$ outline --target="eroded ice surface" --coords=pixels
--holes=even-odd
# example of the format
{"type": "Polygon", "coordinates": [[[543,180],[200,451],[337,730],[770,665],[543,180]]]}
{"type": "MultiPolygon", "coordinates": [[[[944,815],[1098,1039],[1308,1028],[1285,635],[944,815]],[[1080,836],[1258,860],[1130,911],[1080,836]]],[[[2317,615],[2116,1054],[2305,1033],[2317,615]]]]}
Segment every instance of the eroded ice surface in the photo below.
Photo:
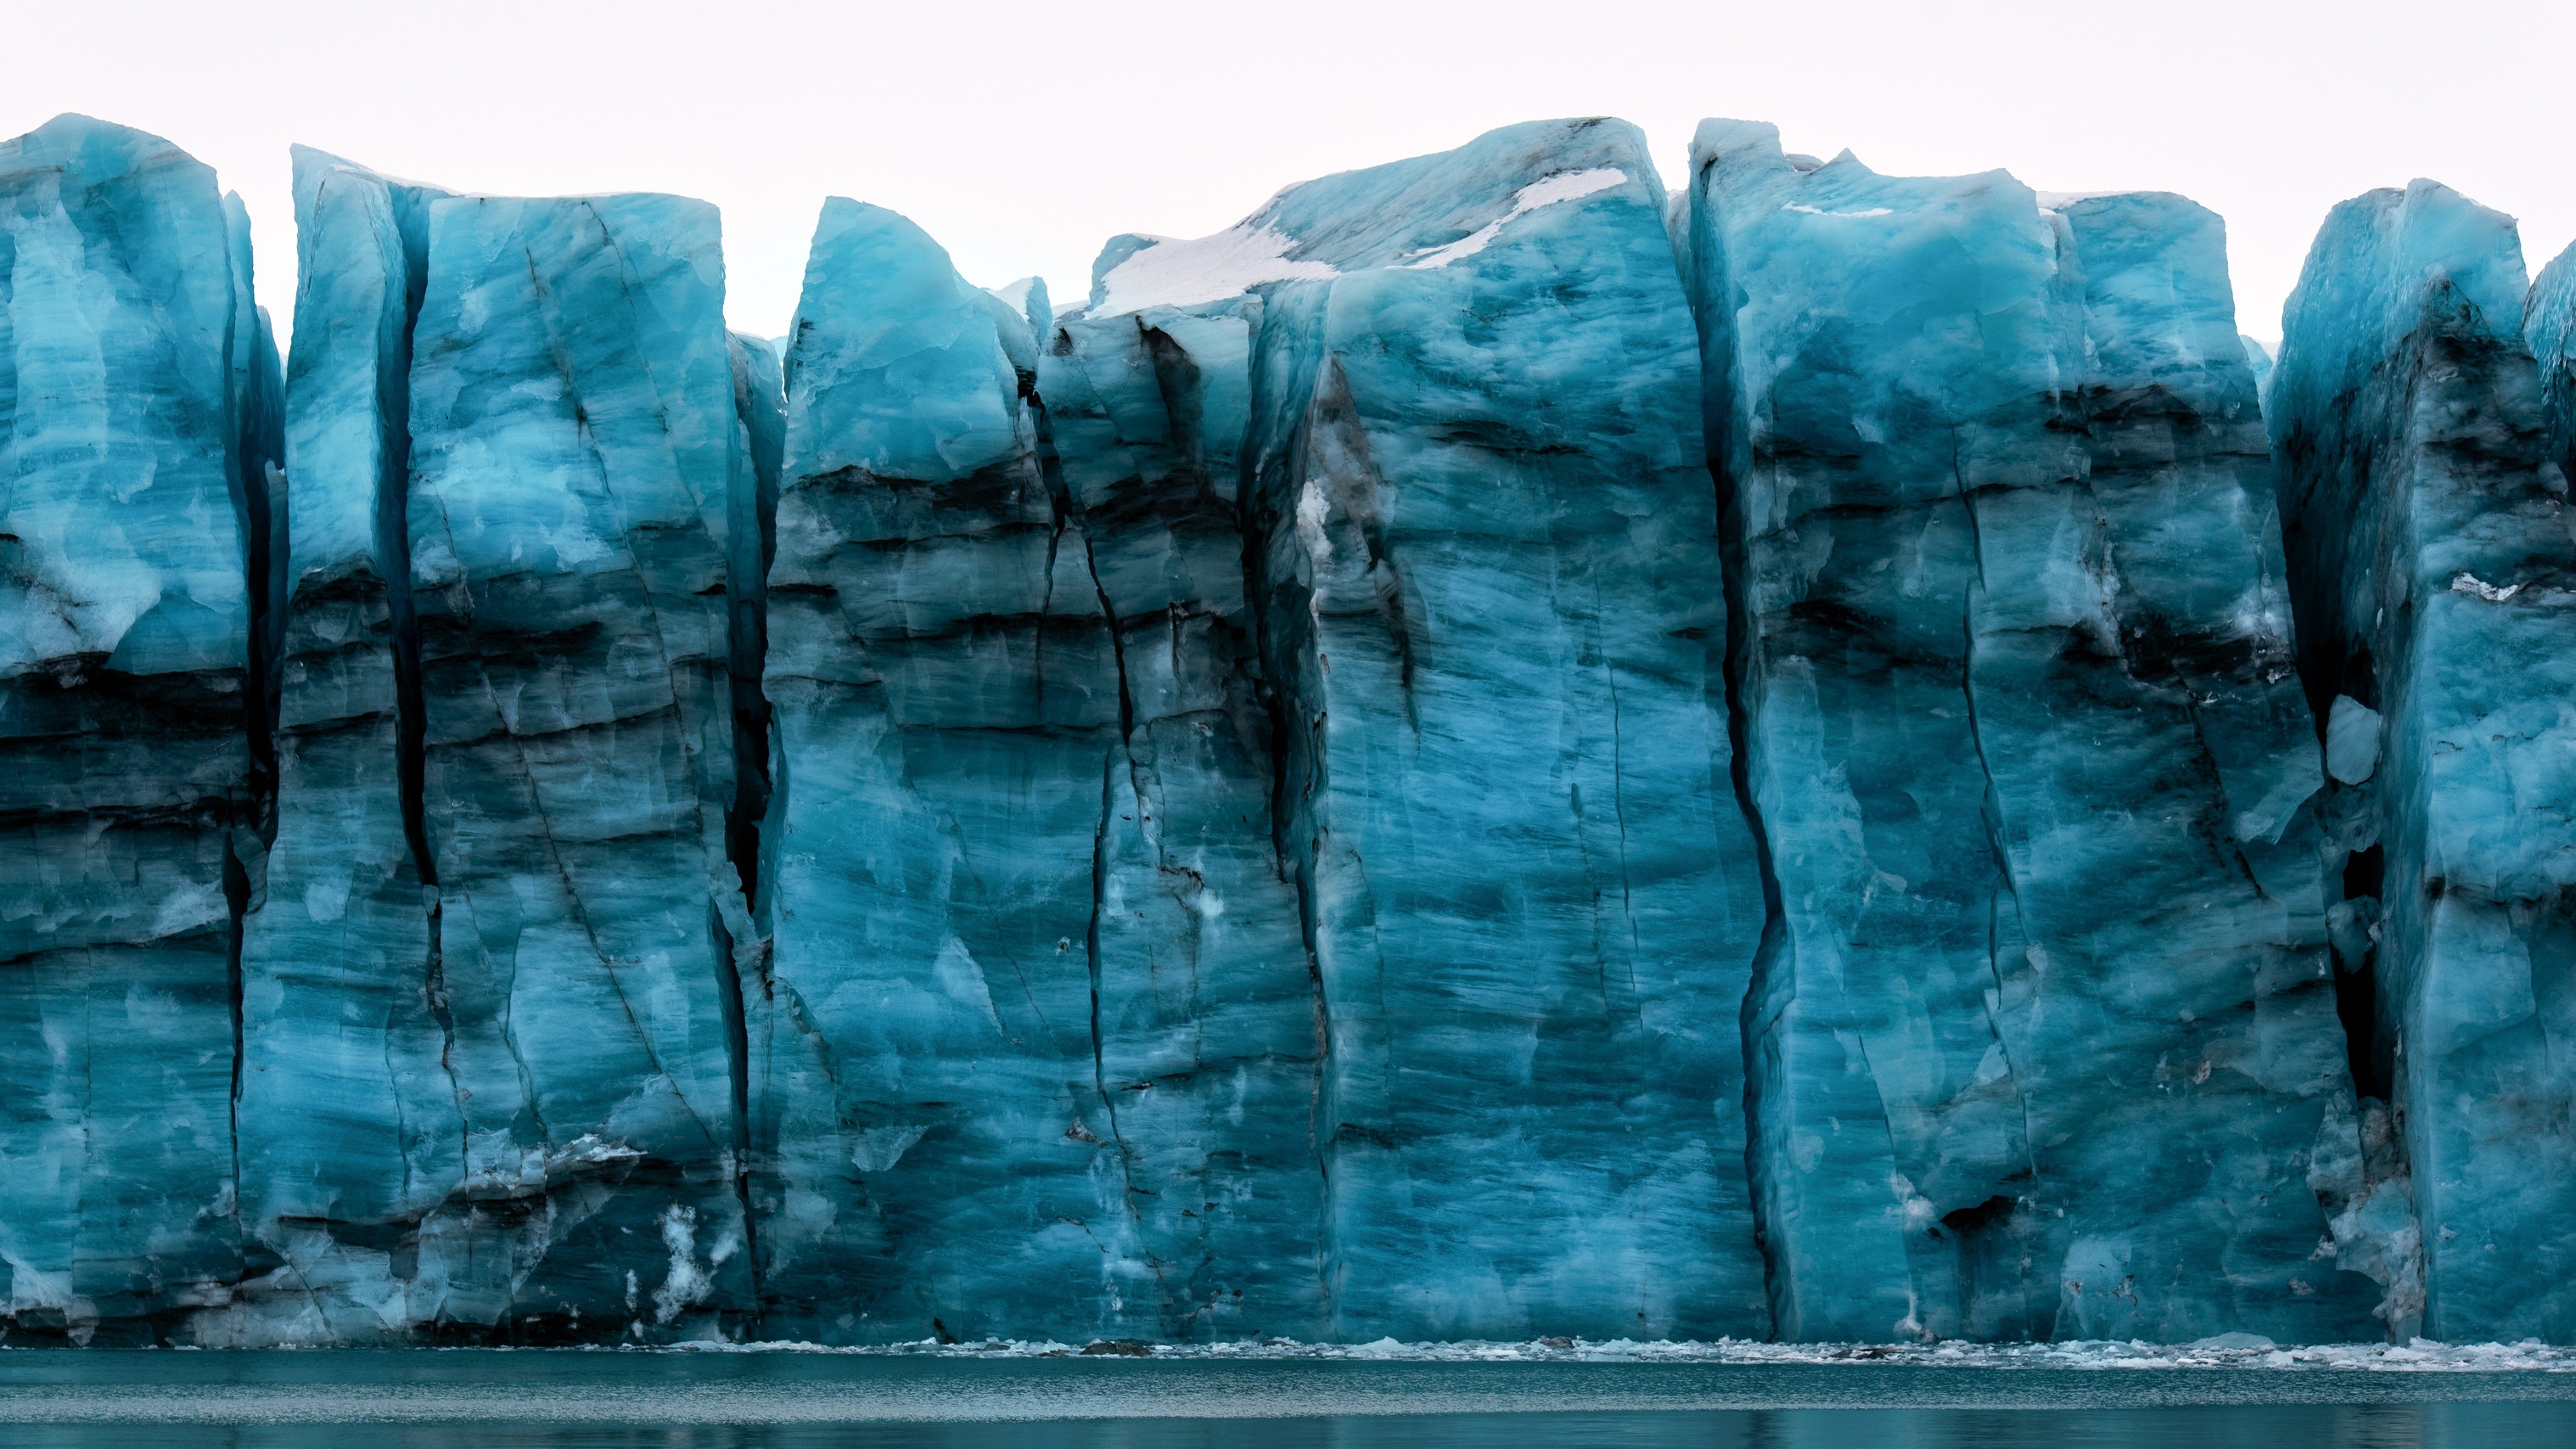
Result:
{"type": "Polygon", "coordinates": [[[445,197],[429,204],[426,290],[414,343],[409,568],[420,623],[425,833],[441,901],[437,1002],[454,1024],[465,1181],[521,1206],[471,1220],[479,1257],[545,1255],[534,1271],[453,1284],[459,1319],[532,1311],[671,1323],[683,1311],[747,1308],[750,1295],[730,986],[724,820],[735,794],[726,589],[731,496],[753,473],[738,406],[714,208],[678,198],[641,195],[562,201],[445,197]],[[664,1291],[637,1304],[633,1273],[664,1291]]]}
{"type": "Polygon", "coordinates": [[[0,1333],[88,1342],[779,1341],[932,1353],[1060,1354],[1102,1339],[1214,1355],[2406,1369],[2562,1367],[2567,1337],[2565,720],[2575,263],[2526,292],[2510,222],[2430,183],[2356,199],[2329,218],[2271,361],[2238,331],[2217,217],[2166,194],[2035,195],[2003,172],[1925,180],[1781,153],[1768,126],[1710,122],[1674,194],[1622,122],[1533,122],[1446,152],[1295,185],[1214,238],[1113,237],[1078,308],[1031,280],[986,292],[895,212],[829,201],[789,338],[729,335],[714,209],[671,196],[522,199],[453,194],[299,149],[296,352],[277,377],[239,204],[167,142],[70,116],[0,150],[0,738],[11,768],[0,858],[0,1333]]]}
{"type": "Polygon", "coordinates": [[[1260,217],[1338,275],[1268,289],[1255,351],[1246,479],[1255,607],[1281,731],[1276,830],[1308,910],[1326,1048],[1315,1113],[1327,1194],[1321,1243],[1332,1336],[1494,1336],[1549,1322],[1568,1332],[1752,1333],[1766,1316],[1745,1180],[1737,1010],[1763,917],[1753,843],[1732,797],[1722,662],[1728,626],[1690,315],[1662,223],[1663,192],[1636,130],[1618,122],[1560,122],[1507,128],[1457,151],[1329,178],[1283,192],[1260,217]]]}
{"type": "Polygon", "coordinates": [[[0,957],[0,1260],[10,1320],[84,1338],[99,1320],[173,1321],[244,1274],[234,1228],[232,915],[264,875],[267,699],[253,592],[265,585],[268,471],[276,456],[275,355],[264,318],[251,307],[247,226],[206,167],[157,136],[67,115],[0,147],[0,957]]]}
{"type": "Polygon", "coordinates": [[[1880,177],[1849,154],[1812,168],[1783,157],[1769,125],[1709,121],[1694,142],[1689,247],[1710,379],[1709,425],[1744,553],[1728,587],[1746,616],[1741,691],[1749,793],[1767,837],[1781,915],[1745,1008],[1755,1175],[1782,1336],[2189,1337],[2239,1328],[2310,1341],[2363,1331],[2373,1294],[2317,1256],[2327,1223],[2310,1180],[2354,1130],[2320,913],[2316,737],[2296,679],[2260,415],[2234,321],[2218,218],[2177,196],[2060,198],[2047,210],[2005,172],[1939,179],[1880,177]]]}
{"type": "MultiPolygon", "coordinates": [[[[2373,1233],[2405,1286],[2401,1331],[2462,1338],[2576,1334],[2567,1239],[2552,1227],[2571,1206],[2567,975],[2575,942],[2565,895],[2576,861],[2564,805],[2576,791],[2571,769],[2569,575],[2576,563],[2539,369],[2523,335],[2524,267],[2513,221],[2433,181],[2346,201],[2326,219],[2288,306],[2269,407],[2307,692],[2315,708],[2366,709],[2378,735],[2369,773],[2338,772],[2325,795],[2352,1063],[2364,1097],[2389,1106],[2373,1233]]],[[[2532,332],[2554,375],[2563,367],[2563,302],[2552,286],[2533,298],[2532,332]]]]}

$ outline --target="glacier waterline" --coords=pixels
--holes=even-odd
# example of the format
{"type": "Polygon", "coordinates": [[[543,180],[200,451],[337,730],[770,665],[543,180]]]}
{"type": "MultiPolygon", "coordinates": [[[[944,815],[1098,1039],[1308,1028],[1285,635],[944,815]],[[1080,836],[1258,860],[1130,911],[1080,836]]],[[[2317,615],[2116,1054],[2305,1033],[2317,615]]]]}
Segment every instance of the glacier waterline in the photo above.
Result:
{"type": "MultiPolygon", "coordinates": [[[[2499,888],[2506,949],[2467,996],[2418,990],[2385,876],[2415,814],[2545,836],[2559,793],[2531,747],[2503,790],[2422,768],[2415,715],[2327,675],[2321,526],[2293,505],[2285,555],[2267,441],[2353,427],[2327,377],[2405,353],[2361,303],[2315,302],[2271,369],[2237,337],[2216,218],[2172,196],[2037,197],[2003,174],[1921,182],[1781,154],[1760,127],[1712,122],[1670,200],[1632,127],[1595,119],[1510,127],[1451,152],[1298,185],[1219,239],[1114,238],[1083,307],[970,287],[920,228],[881,208],[829,202],[786,353],[725,332],[713,211],[662,196],[540,201],[453,195],[298,153],[303,291],[283,422],[251,328],[224,341],[225,419],[192,446],[222,462],[233,526],[188,525],[238,589],[239,787],[216,839],[227,1033],[178,1029],[231,1140],[200,1168],[103,1166],[102,1189],[177,1204],[210,1258],[135,1240],[74,1193],[70,1239],[9,1249],[11,1333],[204,1342],[1096,1335],[1121,1338],[2143,1336],[2574,1332],[2551,1295],[2508,1285],[2560,1249],[2495,1132],[2553,1101],[2550,856],[2499,888]],[[2534,1039],[2473,1111],[2399,1059],[2425,1037],[2453,1052],[2534,1039]]],[[[2524,712],[2546,712],[2555,567],[2541,546],[2444,575],[2435,604],[2519,611],[2524,712]]],[[[2537,458],[2567,329],[2548,285],[2528,303],[2543,367],[2449,383],[2537,458]]],[[[74,330],[11,252],[13,467],[69,416],[15,380],[74,330]]],[[[2351,296],[2381,241],[2327,244],[2301,298],[2351,296]]],[[[2526,458],[2529,515],[2548,515],[2565,470],[2526,458]]],[[[2476,314],[2519,323],[2518,254],[2476,314]]],[[[57,129],[177,156],[154,138],[71,120],[57,129]]],[[[222,222],[223,279],[238,293],[248,243],[222,222]]]]}
{"type": "Polygon", "coordinates": [[[1958,1367],[1935,1364],[1485,1360],[943,1357],[879,1352],[339,1351],[327,1354],[0,1354],[0,1415],[74,1443],[84,1433],[195,1435],[225,1424],[244,1442],[310,1442],[313,1431],[367,1423],[421,1442],[619,1443],[639,1428],[730,1443],[976,1442],[1044,1423],[1051,1441],[1106,1429],[1114,1442],[1273,1442],[1324,1429],[1320,1442],[1492,1443],[1507,1436],[1693,1443],[1848,1442],[2057,1443],[2112,1427],[2197,1438],[2185,1426],[2235,1427],[2270,1443],[2345,1442],[2383,1422],[2405,1442],[2501,1442],[2491,1437],[2411,1438],[2407,1430],[2536,1427],[2535,1443],[2576,1412],[2562,1374],[2525,1371],[2450,1373],[2193,1368],[1958,1367]],[[1952,1437],[1923,1437],[1923,1426],[1946,1427],[1952,1437]]]}

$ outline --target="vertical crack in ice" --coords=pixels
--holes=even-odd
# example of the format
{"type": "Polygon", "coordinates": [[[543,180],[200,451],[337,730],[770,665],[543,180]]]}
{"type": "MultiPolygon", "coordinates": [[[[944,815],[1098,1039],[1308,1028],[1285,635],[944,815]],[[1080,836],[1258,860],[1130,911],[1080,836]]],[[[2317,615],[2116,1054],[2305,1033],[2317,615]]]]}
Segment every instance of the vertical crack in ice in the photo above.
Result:
{"type": "Polygon", "coordinates": [[[231,1044],[230,1081],[228,1099],[228,1131],[234,1200],[237,1206],[240,1180],[240,1121],[245,1052],[243,948],[250,891],[247,870],[229,839],[222,860],[222,890],[227,906],[227,997],[231,1044]]]}
{"type": "Polygon", "coordinates": [[[728,470],[727,629],[726,676],[731,715],[736,794],[726,824],[726,853],[740,901],[739,933],[731,927],[720,902],[716,919],[718,990],[723,1013],[734,1131],[732,1174],[743,1225],[747,1268],[755,1313],[761,1300],[763,1264],[751,1187],[754,1165],[750,1074],[749,999],[743,982],[742,953],[749,953],[758,971],[769,943],[760,936],[761,835],[774,791],[769,745],[772,715],[765,693],[767,630],[766,576],[776,550],[776,510],[783,462],[777,415],[764,406],[770,399],[754,379],[751,347],[767,344],[728,337],[728,354],[733,366],[737,432],[752,489],[750,518],[756,537],[738,537],[745,519],[731,492],[745,481],[740,470],[728,470]]]}
{"type": "Polygon", "coordinates": [[[1093,844],[1091,905],[1086,930],[1086,951],[1089,982],[1089,1024],[1095,1093],[1102,1105],[1118,1157],[1123,1185],[1122,1205],[1131,1221],[1142,1223],[1134,1192],[1132,1151],[1121,1130],[1115,1099],[1107,1086],[1101,1012],[1103,977],[1101,925],[1106,905],[1115,774],[1120,756],[1127,757],[1132,785],[1134,712],[1119,616],[1099,576],[1096,557],[1090,548],[1081,510],[1062,474],[1061,459],[1054,446],[1052,424],[1042,402],[1032,391],[1029,404],[1035,414],[1039,469],[1056,523],[1049,545],[1047,607],[1038,624],[1042,640],[1050,618],[1058,544],[1068,529],[1075,533],[1109,638],[1116,675],[1119,711],[1119,739],[1115,749],[1104,752],[1101,796],[1093,844]]]}
{"type": "Polygon", "coordinates": [[[1753,780],[1754,722],[1759,686],[1753,670],[1760,643],[1760,622],[1754,612],[1747,519],[1741,509],[1746,480],[1731,475],[1732,439],[1735,423],[1731,369],[1726,377],[1703,379],[1713,403],[1707,410],[1709,465],[1716,506],[1722,587],[1726,608],[1722,677],[1729,755],[1729,782],[1752,841],[1764,907],[1764,922],[1739,1011],[1746,1166],[1754,1241],[1762,1262],[1772,1338],[1800,1332],[1796,1280],[1786,1243],[1785,1185],[1779,1177],[1790,1165],[1777,1157],[1788,1124],[1771,1120],[1788,1110],[1778,1034],[1782,1018],[1798,991],[1796,958],[1771,839],[1753,780]]]}
{"type": "MultiPolygon", "coordinates": [[[[426,946],[420,981],[422,998],[441,1034],[440,1068],[446,1073],[457,1116],[460,1171],[470,1164],[470,1121],[456,1061],[458,1035],[444,979],[442,902],[435,856],[428,844],[425,805],[426,718],[419,618],[412,589],[408,509],[411,462],[410,386],[417,327],[427,288],[425,223],[421,201],[403,186],[389,186],[396,235],[375,238],[380,249],[402,256],[402,317],[394,335],[378,348],[375,397],[379,470],[373,496],[375,562],[387,596],[395,695],[396,781],[404,840],[420,887],[426,946]]],[[[415,1162],[407,1149],[401,1151],[408,1203],[415,1162]]]]}
{"type": "Polygon", "coordinates": [[[2001,965],[2001,912],[2008,899],[2025,943],[2030,939],[2026,919],[2021,912],[2021,892],[2005,846],[2001,795],[1988,757],[1974,681],[1977,636],[1971,609],[1962,611],[1965,641],[1961,683],[1969,736],[1983,784],[1983,822],[2000,890],[1990,895],[1986,956],[1995,999],[1986,1016],[1990,1032],[2013,1086],[2023,1125],[2022,1156],[2034,1186],[2040,1181],[2029,1095],[2003,1026],[2002,1013],[2006,987],[2001,965]]]}
{"type": "Polygon", "coordinates": [[[1775,1155],[1784,1146],[1787,1123],[1770,1119],[1787,1111],[1785,1072],[1778,1035],[1783,1017],[1798,991],[1797,964],[1772,845],[1751,773],[1755,733],[1752,717],[1758,685],[1751,675],[1759,625],[1752,612],[1747,545],[1741,520],[1730,507],[1731,482],[1713,465],[1719,480],[1721,564],[1728,609],[1723,676],[1730,753],[1729,781],[1753,842],[1765,916],[1739,1013],[1748,1183],[1756,1248],[1762,1259],[1773,1337],[1799,1332],[1795,1277],[1787,1248],[1781,1173],[1790,1165],[1775,1155]]]}
{"type": "Polygon", "coordinates": [[[1646,1027],[1637,977],[1638,959],[1644,953],[1633,900],[1624,787],[1624,750],[1617,666],[1600,637],[1600,619],[1604,604],[1597,569],[1593,574],[1595,601],[1592,620],[1597,650],[1602,656],[1604,677],[1610,705],[1610,738],[1612,749],[1613,818],[1616,825],[1622,908],[1630,940],[1628,971],[1630,999],[1642,1031],[1646,1027]]]}
{"type": "Polygon", "coordinates": [[[1280,493],[1303,475],[1302,442],[1292,424],[1281,437],[1274,420],[1295,417],[1304,410],[1281,401],[1278,354],[1287,350],[1277,309],[1265,308],[1250,347],[1247,367],[1251,417],[1237,462],[1236,507],[1245,595],[1254,648],[1263,675],[1261,702],[1271,724],[1272,775],[1268,801],[1273,858],[1295,897],[1301,948],[1307,965],[1315,1048],[1314,1073],[1308,1095],[1310,1147],[1318,1174],[1318,1198],[1325,1208],[1316,1235],[1316,1281],[1321,1323],[1334,1323],[1333,1183],[1328,1125],[1337,1111],[1332,1075],[1334,1046],[1320,953],[1312,808],[1322,783],[1324,711],[1301,694],[1298,664],[1312,657],[1311,612],[1292,605],[1283,620],[1273,606],[1273,590],[1292,591],[1295,580],[1274,579],[1270,564],[1276,524],[1294,526],[1293,501],[1283,508],[1280,493]]]}
{"type": "MultiPolygon", "coordinates": [[[[1977,578],[1962,600],[1963,652],[1959,685],[1967,721],[1967,728],[1983,788],[1983,822],[2001,894],[2010,898],[2025,943],[2030,938],[2021,914],[2021,893],[2006,847],[2001,793],[1988,754],[1977,698],[1975,678],[1979,637],[1975,615],[1976,601],[1986,588],[1982,533],[1974,492],[1967,487],[1959,463],[1954,439],[1951,475],[1970,530],[1977,578]]],[[[2023,1124],[2022,1157],[2034,1187],[2040,1180],[2029,1095],[2006,1037],[2001,1014],[2005,987],[1999,959],[2000,898],[1990,896],[1987,960],[1995,991],[1995,1005],[1986,1013],[1990,1033],[2012,1083],[2023,1124]]]]}
{"type": "Polygon", "coordinates": [[[1703,439],[1713,495],[1726,620],[1721,670],[1730,785],[1751,839],[1765,915],[1738,1015],[1746,1176],[1754,1242],[1761,1264],[1772,1339],[1801,1333],[1795,1276],[1786,1241],[1788,1221],[1785,1174],[1786,1093],[1778,1027],[1799,986],[1779,874],[1754,778],[1755,711],[1761,684],[1754,671],[1762,640],[1751,573],[1751,507],[1747,500],[1755,464],[1736,354],[1735,286],[1714,196],[1714,154],[1702,161],[1691,180],[1687,222],[1691,265],[1683,267],[1681,246],[1674,247],[1700,347],[1703,439]]]}
{"type": "MultiPolygon", "coordinates": [[[[554,832],[552,820],[540,800],[537,811],[546,845],[575,917],[599,961],[639,1047],[655,1074],[675,1085],[675,1096],[710,1147],[722,1151],[732,1146],[713,1131],[661,1059],[646,1022],[637,1011],[618,969],[618,960],[601,941],[554,832]]],[[[556,299],[545,286],[531,251],[528,255],[532,283],[577,437],[593,466],[603,495],[615,502],[618,496],[611,471],[590,425],[556,299]]],[[[686,697],[661,616],[661,605],[643,563],[628,542],[628,561],[671,700],[668,706],[684,742],[690,735],[686,697]]],[[[615,256],[619,299],[630,317],[627,336],[643,335],[646,329],[635,315],[634,272],[615,234],[594,206],[583,207],[600,233],[600,247],[615,256]]],[[[508,729],[534,800],[538,776],[515,727],[508,729]]],[[[667,438],[669,425],[656,389],[654,418],[667,438]]],[[[705,765],[683,754],[692,775],[703,772],[705,765]]],[[[694,779],[686,781],[691,797],[703,800],[694,779]]],[[[607,723],[611,729],[629,722],[618,718],[607,723]]],[[[650,386],[650,367],[643,369],[650,386]]]]}
{"type": "Polygon", "coordinates": [[[225,197],[226,252],[231,284],[224,336],[226,378],[224,447],[227,479],[240,536],[248,616],[244,649],[242,723],[247,759],[247,797],[231,802],[236,818],[227,819],[219,882],[226,909],[226,991],[231,1053],[227,1107],[228,1159],[238,1241],[238,1198],[241,1175],[241,1100],[246,1059],[243,950],[253,893],[243,833],[255,834],[263,850],[276,838],[278,773],[275,728],[280,699],[283,602],[274,586],[286,562],[277,546],[284,522],[282,478],[274,466],[284,449],[278,399],[271,396],[273,343],[253,300],[248,222],[237,195],[225,197]]]}
{"type": "Polygon", "coordinates": [[[282,478],[273,466],[283,455],[282,419],[265,362],[274,345],[253,300],[248,220],[236,195],[227,195],[225,208],[232,289],[224,333],[226,378],[224,450],[227,480],[242,545],[248,619],[244,648],[243,712],[249,763],[248,822],[266,844],[274,838],[277,777],[275,725],[280,698],[283,601],[275,587],[285,561],[276,545],[284,524],[282,498],[272,498],[272,484],[282,478]]]}

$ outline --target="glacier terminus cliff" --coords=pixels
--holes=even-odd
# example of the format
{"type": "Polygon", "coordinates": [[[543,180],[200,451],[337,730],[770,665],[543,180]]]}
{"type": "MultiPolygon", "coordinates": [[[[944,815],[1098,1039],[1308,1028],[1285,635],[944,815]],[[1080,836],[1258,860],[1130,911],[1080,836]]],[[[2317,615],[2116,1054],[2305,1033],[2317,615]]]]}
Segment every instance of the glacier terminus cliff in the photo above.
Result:
{"type": "Polygon", "coordinates": [[[2179,195],[2035,193],[2006,172],[1924,179],[1785,152],[1767,124],[1709,120],[1672,178],[1624,121],[1532,121],[1443,152],[1296,184],[1216,236],[1111,238],[1081,299],[973,284],[920,225],[861,199],[823,202],[794,319],[777,341],[728,331],[721,218],[674,195],[509,198],[425,185],[299,146],[291,345],[253,304],[247,213],[206,167],[157,136],[68,115],[0,149],[0,1342],[126,1345],[1502,1339],[2576,1341],[2576,533],[2576,259],[2527,275],[2513,221],[2431,181],[2362,195],[2327,216],[2272,348],[2235,312],[2222,219],[2179,195]]]}

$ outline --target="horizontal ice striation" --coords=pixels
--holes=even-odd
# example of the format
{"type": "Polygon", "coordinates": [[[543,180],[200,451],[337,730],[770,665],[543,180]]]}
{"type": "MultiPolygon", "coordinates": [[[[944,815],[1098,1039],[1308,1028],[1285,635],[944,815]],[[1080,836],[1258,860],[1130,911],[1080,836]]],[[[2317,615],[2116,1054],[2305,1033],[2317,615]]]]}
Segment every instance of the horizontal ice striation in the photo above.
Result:
{"type": "Polygon", "coordinates": [[[2576,1206],[2576,1138],[2570,1131],[2570,1040],[2575,1040],[2576,868],[2576,727],[2566,704],[2576,680],[2569,607],[2576,599],[2576,551],[2565,522],[2566,269],[2555,267],[2531,297],[2526,346],[2524,268],[2514,222],[2428,180],[2346,201],[2327,218],[2290,302],[2269,407],[2307,694],[2328,725],[2328,815],[2340,878],[2334,918],[2355,1070],[2364,1097],[2385,1100],[2396,1130],[2370,1105],[2385,1164],[2354,1229],[2373,1235],[2420,1311],[2422,1332],[2435,1338],[2576,1337],[2567,1216],[2576,1206]]]}
{"type": "Polygon", "coordinates": [[[254,648],[253,541],[265,538],[268,465],[274,460],[274,347],[250,297],[248,235],[207,167],[155,136],[69,114],[0,147],[0,842],[0,1311],[22,1336],[149,1340],[240,1276],[230,1099],[239,1056],[233,958],[238,918],[261,876],[265,697],[254,648]]]}
{"type": "Polygon", "coordinates": [[[843,1341],[986,1333],[1026,1321],[1077,1332],[1161,1334],[1163,1297],[1137,1247],[1128,1188],[1095,1049],[1091,948],[1102,802],[1121,727],[1117,655],[1082,536],[1049,488],[1019,356],[1036,361],[1028,316],[962,280],[939,245],[896,213],[836,197],[822,212],[787,358],[785,455],[769,584],[766,689],[778,761],[759,875],[771,963],[750,1024],[758,1147],[766,1170],[757,1189],[768,1321],[843,1341]]]}
{"type": "Polygon", "coordinates": [[[1316,1332],[1323,1320],[1317,1232],[1324,1187],[1311,1130],[1318,1065],[1317,1006],[1296,896],[1270,830],[1275,729],[1246,593],[1239,482],[1249,410],[1251,341],[1262,314],[1258,297],[1241,295],[1132,313],[1100,306],[1046,329],[1035,375],[1051,483],[1085,546],[1117,669],[1120,740],[1105,756],[1097,819],[1094,912],[1090,936],[1098,1078],[1140,1269],[1122,1293],[1159,1311],[1137,1319],[1168,1339],[1316,1332]]]}
{"type": "Polygon", "coordinates": [[[427,994],[458,1123],[448,1141],[423,1144],[406,1171],[452,1203],[403,1246],[412,1317],[446,1323],[644,1336],[681,1331],[754,1306],[737,1116],[731,917],[743,912],[726,852],[727,813],[736,807],[727,579],[737,490],[755,486],[724,303],[715,208],[666,195],[623,195],[569,200],[437,196],[426,203],[425,288],[413,338],[408,568],[419,633],[425,868],[439,895],[427,994]]]}
{"type": "Polygon", "coordinates": [[[293,501],[280,600],[284,649],[277,729],[278,809],[265,902],[246,919],[242,952],[243,1060],[237,1117],[247,1277],[234,1301],[200,1312],[191,1333],[205,1343],[318,1342],[383,1335],[438,1316],[436,1289],[413,1295],[419,1273],[395,1274],[393,1261],[426,1251],[434,1282],[464,1214],[460,1099],[443,1061],[442,1009],[432,998],[434,912],[414,852],[417,794],[407,793],[397,685],[397,633],[408,612],[404,511],[412,326],[425,280],[426,203],[443,192],[391,180],[318,151],[295,149],[299,290],[284,440],[293,501]]]}
{"type": "Polygon", "coordinates": [[[1745,1008],[1755,1172],[1780,1337],[2185,1337],[2239,1328],[2310,1341],[2368,1329],[2369,1284],[2314,1258],[2327,1226],[2308,1179],[2321,1127],[2352,1133],[2319,894],[2316,748],[2294,674],[2258,403],[2232,314],[2218,219],[2179,197],[2038,198],[2004,173],[1917,180],[1782,155],[1770,126],[1712,120],[1694,142],[1688,245],[1708,355],[1710,434],[1742,552],[1729,582],[1747,632],[1738,665],[1749,791],[1767,838],[1781,914],[1745,1008]]]}
{"type": "MultiPolygon", "coordinates": [[[[1323,1259],[1328,1337],[1764,1333],[1769,1329],[1744,1171],[1736,1012],[1764,914],[1753,843],[1732,798],[1721,665],[1727,625],[1691,321],[1662,222],[1663,192],[1633,127],[1594,119],[1508,127],[1455,151],[1329,178],[1287,190],[1235,233],[1286,238],[1261,297],[1245,451],[1252,595],[1282,754],[1274,823],[1303,899],[1328,1047],[1313,1129],[1324,1159],[1323,1259]]],[[[1105,272],[1105,295],[1118,300],[1156,246],[1105,272]]]]}

